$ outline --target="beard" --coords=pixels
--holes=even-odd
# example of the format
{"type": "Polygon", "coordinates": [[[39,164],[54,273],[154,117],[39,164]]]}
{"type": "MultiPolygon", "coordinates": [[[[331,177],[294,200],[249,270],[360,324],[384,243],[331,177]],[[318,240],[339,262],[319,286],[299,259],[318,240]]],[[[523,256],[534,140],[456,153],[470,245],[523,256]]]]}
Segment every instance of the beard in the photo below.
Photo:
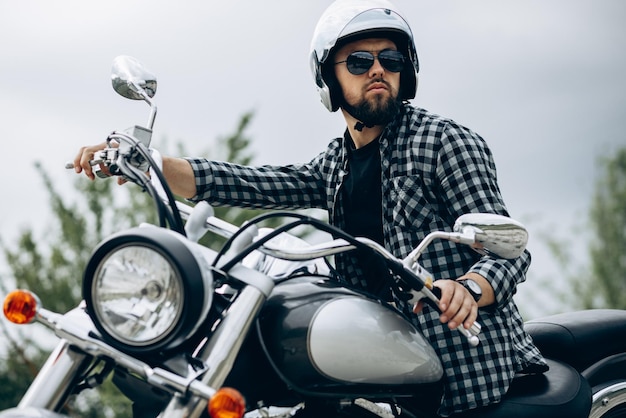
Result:
{"type": "Polygon", "coordinates": [[[353,105],[349,103],[344,99],[342,108],[368,128],[378,125],[386,125],[393,120],[400,110],[402,102],[397,96],[382,98],[384,97],[377,96],[370,100],[362,99],[357,103],[353,105]]]}

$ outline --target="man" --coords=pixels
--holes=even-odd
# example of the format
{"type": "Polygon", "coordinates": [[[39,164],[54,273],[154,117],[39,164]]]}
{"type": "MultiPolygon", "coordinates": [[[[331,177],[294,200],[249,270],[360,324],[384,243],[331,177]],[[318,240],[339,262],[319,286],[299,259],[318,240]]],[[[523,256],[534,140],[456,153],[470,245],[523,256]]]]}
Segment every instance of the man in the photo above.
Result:
{"type": "MultiPolygon", "coordinates": [[[[245,167],[229,163],[194,159],[164,158],[164,174],[175,194],[195,201],[207,200],[214,204],[270,208],[323,208],[328,210],[330,222],[354,235],[370,237],[398,257],[403,258],[432,230],[451,230],[456,218],[464,213],[485,212],[508,215],[497,184],[495,167],[490,150],[480,136],[454,122],[410,105],[407,101],[415,97],[419,67],[412,33],[407,23],[386,0],[337,0],[322,15],[313,36],[311,58],[313,73],[323,104],[331,111],[341,110],[348,126],[343,137],[332,140],[327,149],[308,163],[283,166],[245,167]]],[[[480,256],[468,248],[442,240],[429,248],[420,261],[437,279],[434,285],[441,289],[440,314],[427,306],[410,307],[396,300],[434,346],[445,367],[445,389],[437,413],[445,416],[499,402],[517,372],[540,372],[547,369],[546,364],[522,326],[522,319],[512,298],[518,284],[524,281],[531,257],[527,252],[514,261],[480,256]],[[482,324],[481,344],[473,348],[454,329],[460,325],[469,328],[477,318],[482,324]]],[[[376,267],[358,257],[339,257],[336,261],[342,279],[384,298],[394,297],[376,272],[376,267]]],[[[81,149],[74,162],[76,170],[94,178],[89,162],[101,145],[81,149]]]]}

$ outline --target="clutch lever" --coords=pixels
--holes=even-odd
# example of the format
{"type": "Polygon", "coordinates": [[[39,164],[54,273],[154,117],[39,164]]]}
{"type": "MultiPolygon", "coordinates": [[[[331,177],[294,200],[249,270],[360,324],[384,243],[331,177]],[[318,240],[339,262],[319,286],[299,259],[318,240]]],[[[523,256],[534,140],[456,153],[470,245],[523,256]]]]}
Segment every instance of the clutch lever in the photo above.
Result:
{"type": "MultiPolygon", "coordinates": [[[[94,159],[89,161],[90,166],[98,168],[99,165],[104,164],[109,164],[117,158],[118,153],[118,149],[109,147],[101,150],[95,153],[94,159]]],[[[111,176],[108,175],[101,170],[97,168],[94,172],[98,178],[107,178],[111,176]]],[[[74,169],[74,164],[71,160],[65,163],[65,169],[74,169]]]]}

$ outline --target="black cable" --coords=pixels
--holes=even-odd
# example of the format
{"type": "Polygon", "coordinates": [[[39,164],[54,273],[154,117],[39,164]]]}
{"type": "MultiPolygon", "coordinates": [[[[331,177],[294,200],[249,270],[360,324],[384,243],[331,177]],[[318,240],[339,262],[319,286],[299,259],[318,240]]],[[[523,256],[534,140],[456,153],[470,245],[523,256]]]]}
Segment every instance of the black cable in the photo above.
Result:
{"type": "MultiPolygon", "coordinates": [[[[157,176],[166,194],[171,211],[172,219],[171,218],[172,223],[170,225],[172,229],[186,237],[186,235],[181,215],[176,205],[176,201],[172,192],[161,170],[153,159],[149,150],[142,143],[137,143],[137,149],[141,155],[145,158],[149,165],[157,176]]],[[[155,199],[159,199],[158,194],[155,199]]]]}
{"type": "Polygon", "coordinates": [[[158,217],[160,226],[165,228],[169,223],[171,226],[172,220],[167,209],[164,205],[150,181],[150,179],[140,170],[130,164],[124,159],[120,160],[120,162],[123,166],[120,171],[131,181],[139,186],[150,195],[156,207],[158,217]]]}
{"type": "Polygon", "coordinates": [[[259,248],[264,244],[275,237],[282,233],[301,225],[305,224],[304,220],[299,220],[287,224],[277,228],[272,231],[255,242],[249,245],[222,266],[221,265],[220,270],[227,271],[232,268],[236,264],[240,262],[248,255],[255,250],[259,248]]]}
{"type": "Polygon", "coordinates": [[[221,268],[225,271],[231,268],[238,262],[239,262],[249,254],[260,247],[268,241],[281,233],[289,230],[301,225],[310,225],[315,227],[320,231],[329,233],[332,237],[338,237],[343,239],[358,249],[365,249],[377,255],[369,246],[359,241],[352,236],[341,230],[327,223],[308,216],[290,212],[274,212],[258,216],[239,229],[227,242],[213,264],[216,265],[217,259],[223,255],[234,240],[238,236],[246,229],[267,219],[278,217],[289,217],[296,218],[299,220],[289,223],[278,228],[250,245],[228,262],[221,268]]]}
{"type": "Polygon", "coordinates": [[[289,217],[300,218],[305,216],[294,213],[293,212],[282,212],[274,212],[262,214],[255,217],[247,221],[247,223],[239,228],[225,243],[219,251],[212,265],[216,266],[219,260],[230,248],[233,243],[244,231],[253,226],[267,219],[279,217],[289,217]]]}
{"type": "Polygon", "coordinates": [[[129,143],[131,148],[130,152],[126,153],[121,161],[125,163],[122,173],[128,177],[147,191],[153,199],[156,205],[160,224],[162,227],[166,227],[166,219],[171,229],[186,237],[183,220],[176,205],[176,201],[170,188],[164,177],[162,172],[152,157],[148,148],[133,137],[127,134],[121,133],[114,133],[115,136],[110,136],[106,139],[108,144],[114,139],[119,142],[120,140],[129,143]],[[165,206],[156,190],[146,175],[133,165],[131,161],[134,156],[135,152],[145,159],[156,175],[160,182],[166,195],[169,204],[169,208],[165,206]],[[134,179],[128,176],[128,174],[134,175],[134,179]]]}

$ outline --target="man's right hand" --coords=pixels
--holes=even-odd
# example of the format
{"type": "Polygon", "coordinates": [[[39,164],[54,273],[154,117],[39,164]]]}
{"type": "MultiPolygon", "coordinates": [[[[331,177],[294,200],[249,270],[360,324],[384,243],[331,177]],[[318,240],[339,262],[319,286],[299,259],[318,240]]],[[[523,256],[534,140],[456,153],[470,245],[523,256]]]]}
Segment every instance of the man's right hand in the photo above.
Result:
{"type": "MultiPolygon", "coordinates": [[[[90,180],[95,180],[95,174],[91,163],[94,159],[97,152],[103,150],[108,146],[107,142],[95,145],[81,147],[73,161],[74,170],[77,174],[83,172],[90,180]]],[[[99,165],[100,170],[107,175],[110,175],[107,167],[102,164],[99,165]]],[[[117,182],[121,184],[125,181],[120,177],[117,182]]]]}

